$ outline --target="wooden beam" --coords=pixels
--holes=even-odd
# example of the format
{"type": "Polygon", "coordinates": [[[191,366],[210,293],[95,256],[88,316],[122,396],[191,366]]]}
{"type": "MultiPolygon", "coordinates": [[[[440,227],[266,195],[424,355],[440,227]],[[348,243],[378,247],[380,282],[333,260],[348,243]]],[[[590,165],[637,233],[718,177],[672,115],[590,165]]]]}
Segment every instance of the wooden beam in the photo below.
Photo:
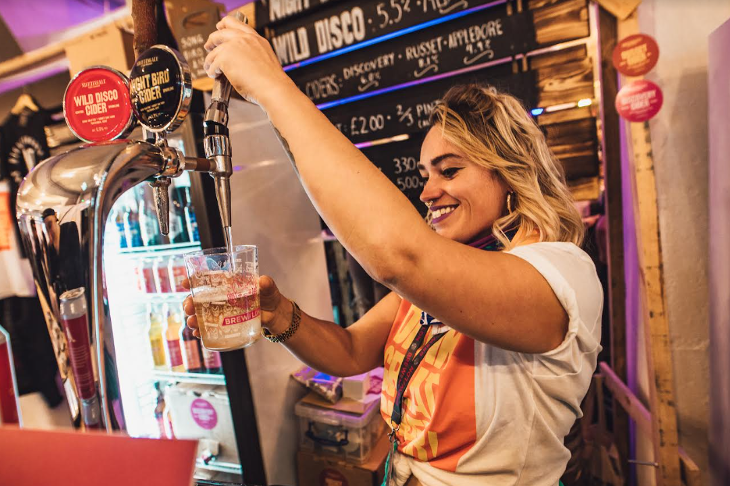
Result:
{"type": "MultiPolygon", "coordinates": [[[[617,42],[617,22],[615,17],[605,10],[599,8],[599,15],[601,70],[602,138],[604,181],[604,201],[605,205],[608,278],[608,301],[610,317],[610,358],[611,366],[622,380],[627,381],[626,312],[626,284],[624,264],[624,230],[620,130],[620,120],[614,103],[618,90],[618,74],[612,63],[611,54],[617,42]]],[[[628,460],[630,452],[630,443],[628,417],[625,411],[619,407],[613,406],[613,431],[623,470],[628,471],[628,460]]]]}
{"type": "Polygon", "coordinates": [[[620,20],[625,20],[633,13],[641,2],[641,0],[597,0],[601,7],[611,13],[620,20]]]}
{"type": "MultiPolygon", "coordinates": [[[[616,402],[625,410],[641,431],[647,434],[651,434],[652,428],[652,419],[651,414],[645,406],[624,383],[611,368],[608,364],[602,362],[599,366],[599,372],[603,379],[603,383],[612,393],[616,402]]],[[[699,468],[696,464],[682,448],[678,446],[678,455],[683,471],[684,481],[687,486],[701,486],[701,472],[699,468]]]]}

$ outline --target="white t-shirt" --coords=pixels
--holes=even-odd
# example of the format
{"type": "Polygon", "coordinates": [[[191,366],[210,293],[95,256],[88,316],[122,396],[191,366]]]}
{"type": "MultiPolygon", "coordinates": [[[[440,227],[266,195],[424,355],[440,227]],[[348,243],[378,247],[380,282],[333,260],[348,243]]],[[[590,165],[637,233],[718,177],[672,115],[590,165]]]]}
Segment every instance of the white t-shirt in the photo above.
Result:
{"type": "MultiPolygon", "coordinates": [[[[494,486],[509,485],[556,486],[571,455],[562,442],[576,419],[581,417],[580,404],[588,390],[600,350],[601,322],[603,291],[590,257],[573,243],[544,242],[520,246],[508,252],[525,260],[540,272],[552,288],[569,317],[569,328],[564,341],[555,349],[542,354],[530,354],[504,350],[466,337],[452,329],[428,352],[413,377],[405,394],[403,417],[399,434],[401,445],[394,461],[398,486],[413,475],[425,486],[494,486]]],[[[397,373],[408,345],[420,323],[420,310],[404,299],[385,347],[385,365],[381,411],[386,421],[390,417],[397,373]]]]}

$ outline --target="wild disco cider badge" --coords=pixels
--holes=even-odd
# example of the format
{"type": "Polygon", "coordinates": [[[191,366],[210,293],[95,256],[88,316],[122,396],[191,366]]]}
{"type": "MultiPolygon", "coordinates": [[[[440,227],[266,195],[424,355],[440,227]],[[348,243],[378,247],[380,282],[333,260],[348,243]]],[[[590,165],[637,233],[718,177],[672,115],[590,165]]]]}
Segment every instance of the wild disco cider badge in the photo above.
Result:
{"type": "Polygon", "coordinates": [[[134,124],[134,116],[130,99],[128,79],[123,74],[111,68],[103,66],[94,66],[81,71],[70,81],[63,98],[63,104],[64,116],[69,127],[76,136],[85,142],[99,142],[112,140],[129,134],[134,124]]]}

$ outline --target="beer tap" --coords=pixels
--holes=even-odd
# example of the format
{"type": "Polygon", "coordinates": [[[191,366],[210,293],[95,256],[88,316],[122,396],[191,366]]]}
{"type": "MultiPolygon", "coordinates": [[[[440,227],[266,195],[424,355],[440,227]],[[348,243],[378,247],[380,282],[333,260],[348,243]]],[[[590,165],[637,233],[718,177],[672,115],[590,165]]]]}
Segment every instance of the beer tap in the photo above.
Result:
{"type": "MultiPolygon", "coordinates": [[[[232,246],[231,235],[231,200],[230,179],[232,172],[231,148],[228,127],[228,107],[232,88],[226,77],[222,74],[216,78],[211,95],[211,101],[205,113],[204,128],[204,147],[205,155],[211,164],[211,173],[215,181],[215,189],[227,248],[232,246]]],[[[248,23],[247,17],[241,12],[236,11],[233,15],[239,22],[248,23]]]]}
{"type": "MultiPolygon", "coordinates": [[[[227,247],[231,247],[231,200],[230,179],[232,172],[231,147],[228,128],[228,106],[232,89],[230,83],[223,74],[216,78],[212,91],[211,101],[206,111],[203,125],[204,129],[204,145],[205,159],[186,157],[177,149],[170,147],[167,143],[164,130],[156,133],[156,145],[160,147],[164,163],[163,169],[150,184],[153,189],[160,230],[163,235],[167,235],[169,231],[169,195],[168,191],[172,178],[177,177],[185,170],[206,171],[214,178],[217,201],[227,247]]],[[[247,17],[238,10],[234,15],[237,20],[247,23],[247,17]]]]}
{"type": "Polygon", "coordinates": [[[125,428],[124,411],[114,390],[119,390],[115,348],[103,261],[105,227],[115,201],[131,188],[145,181],[151,183],[161,234],[169,234],[169,187],[172,179],[187,171],[207,172],[214,177],[216,193],[227,242],[230,246],[231,208],[230,178],[232,174],[231,149],[227,128],[230,85],[222,75],[216,81],[205,119],[205,158],[188,157],[167,142],[166,134],[180,126],[188,113],[192,92],[189,68],[181,54],[165,45],[156,45],[140,53],[128,78],[115,70],[97,66],[81,71],[71,80],[64,96],[64,114],[70,129],[86,144],[56,155],[42,162],[25,178],[18,191],[17,214],[21,236],[30,261],[72,417],[87,428],[100,427],[108,431],[125,428]],[[100,85],[117,104],[118,110],[99,116],[83,108],[94,101],[100,85]],[[133,129],[135,119],[156,136],[154,142],[124,139],[133,129]],[[71,320],[84,316],[88,321],[88,337],[74,339],[71,320]],[[50,234],[62,234],[66,240],[59,248],[47,242],[50,234]],[[58,272],[52,266],[62,264],[79,270],[75,272],[58,272]],[[83,364],[74,360],[83,355],[83,364]]]}

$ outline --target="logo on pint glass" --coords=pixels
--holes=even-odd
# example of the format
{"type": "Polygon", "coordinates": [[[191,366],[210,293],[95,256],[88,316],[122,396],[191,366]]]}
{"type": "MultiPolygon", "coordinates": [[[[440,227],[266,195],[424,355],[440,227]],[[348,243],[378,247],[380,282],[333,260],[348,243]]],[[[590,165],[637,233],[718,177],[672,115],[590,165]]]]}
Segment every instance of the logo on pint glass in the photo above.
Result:
{"type": "Polygon", "coordinates": [[[229,316],[224,318],[222,326],[225,326],[237,324],[241,324],[254,318],[260,316],[260,309],[256,308],[248,312],[234,316],[229,316]]]}

